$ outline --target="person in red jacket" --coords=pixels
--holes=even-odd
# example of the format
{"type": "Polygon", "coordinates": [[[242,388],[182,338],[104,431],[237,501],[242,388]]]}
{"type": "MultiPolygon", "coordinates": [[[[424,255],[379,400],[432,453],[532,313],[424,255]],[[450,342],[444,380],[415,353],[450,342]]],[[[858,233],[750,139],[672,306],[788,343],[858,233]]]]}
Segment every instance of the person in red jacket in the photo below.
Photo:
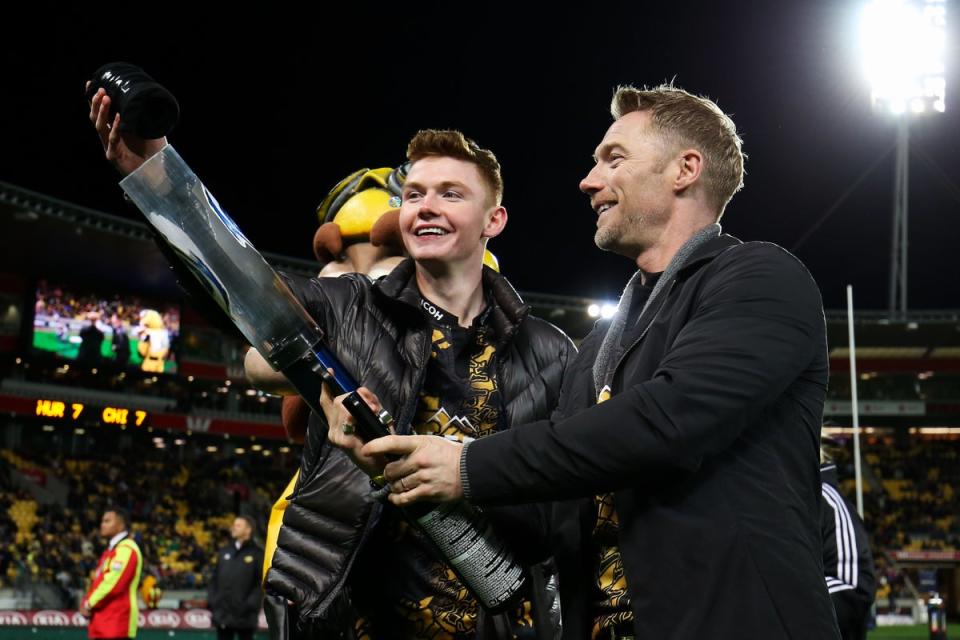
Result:
{"type": "Polygon", "coordinates": [[[132,638],[136,637],[139,611],[137,593],[143,563],[141,551],[128,532],[129,516],[123,509],[109,508],[103,514],[100,526],[100,535],[109,540],[109,545],[100,558],[94,579],[81,604],[80,613],[90,619],[88,634],[89,638],[104,639],[132,638]]]}

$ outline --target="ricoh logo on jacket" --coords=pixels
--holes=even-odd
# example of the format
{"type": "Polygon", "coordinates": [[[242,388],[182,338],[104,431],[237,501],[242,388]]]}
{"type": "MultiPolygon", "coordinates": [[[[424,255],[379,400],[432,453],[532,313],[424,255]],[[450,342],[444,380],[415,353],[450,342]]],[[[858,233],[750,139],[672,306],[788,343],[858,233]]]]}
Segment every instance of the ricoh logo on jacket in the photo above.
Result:
{"type": "Polygon", "coordinates": [[[203,609],[192,609],[184,612],[184,621],[189,627],[197,629],[209,629],[212,625],[211,615],[210,611],[203,609]]]}
{"type": "Polygon", "coordinates": [[[421,305],[426,312],[435,319],[439,321],[444,317],[443,313],[437,309],[437,307],[425,299],[421,299],[421,305]]]}
{"type": "Polygon", "coordinates": [[[53,610],[42,610],[34,613],[32,617],[32,624],[36,626],[72,626],[70,618],[65,612],[53,610]]]}
{"type": "Polygon", "coordinates": [[[23,614],[18,612],[0,611],[0,625],[9,626],[27,626],[29,623],[27,617],[23,614]]]}
{"type": "Polygon", "coordinates": [[[154,610],[147,613],[147,622],[150,627],[179,627],[181,619],[179,614],[170,610],[154,610]]]}

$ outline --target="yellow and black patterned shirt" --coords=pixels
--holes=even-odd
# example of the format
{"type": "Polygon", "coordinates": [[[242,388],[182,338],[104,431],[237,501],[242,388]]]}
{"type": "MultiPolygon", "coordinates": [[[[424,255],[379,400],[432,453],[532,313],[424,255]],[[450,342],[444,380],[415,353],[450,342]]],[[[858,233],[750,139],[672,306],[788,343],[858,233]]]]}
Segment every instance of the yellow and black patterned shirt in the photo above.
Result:
{"type": "MultiPolygon", "coordinates": [[[[408,524],[398,509],[388,505],[352,575],[352,589],[354,604],[360,615],[356,627],[358,640],[379,640],[396,638],[406,640],[464,640],[474,638],[479,605],[446,564],[438,560],[421,533],[408,524]]],[[[486,320],[489,312],[481,314],[470,329],[460,327],[456,317],[430,304],[431,312],[425,312],[431,323],[432,351],[413,424],[415,433],[440,436],[463,442],[485,436],[501,429],[505,419],[495,366],[495,350],[486,320]]],[[[534,637],[529,602],[510,615],[515,637],[520,640],[534,637]]]]}
{"type": "MultiPolygon", "coordinates": [[[[593,540],[597,553],[595,576],[594,620],[591,631],[591,638],[598,638],[603,630],[631,622],[633,618],[618,541],[619,519],[615,508],[613,492],[594,496],[594,505],[597,517],[593,532],[593,540]]],[[[610,393],[607,387],[599,394],[598,403],[609,399],[610,393]]]]}
{"type": "MultiPolygon", "coordinates": [[[[590,638],[600,638],[604,629],[631,624],[634,618],[631,606],[618,538],[620,525],[612,492],[594,496],[594,506],[597,519],[592,533],[593,541],[597,553],[595,571],[594,618],[590,638]]],[[[620,343],[621,349],[627,349],[642,336],[644,327],[639,324],[641,313],[661,274],[647,274],[642,284],[635,291],[627,317],[637,319],[634,323],[625,327],[620,343]]],[[[597,404],[604,402],[612,397],[610,386],[606,386],[598,393],[597,404]]]]}

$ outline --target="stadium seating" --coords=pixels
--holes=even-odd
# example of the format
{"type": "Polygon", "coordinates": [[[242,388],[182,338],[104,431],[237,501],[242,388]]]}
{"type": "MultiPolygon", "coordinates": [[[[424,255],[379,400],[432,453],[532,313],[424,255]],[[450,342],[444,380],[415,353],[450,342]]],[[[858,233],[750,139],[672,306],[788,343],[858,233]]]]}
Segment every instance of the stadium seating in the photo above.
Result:
{"type": "Polygon", "coordinates": [[[0,548],[5,549],[0,568],[0,587],[28,580],[54,584],[63,589],[65,606],[74,605],[77,594],[83,589],[105,543],[98,535],[99,518],[105,506],[119,505],[131,512],[134,534],[145,554],[145,572],[154,575],[163,589],[204,589],[217,548],[227,541],[227,532],[236,513],[247,513],[263,524],[273,497],[278,495],[290,471],[275,462],[269,465],[267,459],[251,464],[230,456],[206,453],[205,443],[196,442],[175,452],[144,447],[143,459],[135,462],[112,455],[96,455],[85,458],[51,456],[49,451],[34,457],[0,448],[0,456],[13,470],[40,469],[50,477],[62,480],[71,488],[64,503],[41,504],[6,480],[0,490],[0,548]],[[34,461],[42,458],[51,462],[44,466],[34,461]]]}

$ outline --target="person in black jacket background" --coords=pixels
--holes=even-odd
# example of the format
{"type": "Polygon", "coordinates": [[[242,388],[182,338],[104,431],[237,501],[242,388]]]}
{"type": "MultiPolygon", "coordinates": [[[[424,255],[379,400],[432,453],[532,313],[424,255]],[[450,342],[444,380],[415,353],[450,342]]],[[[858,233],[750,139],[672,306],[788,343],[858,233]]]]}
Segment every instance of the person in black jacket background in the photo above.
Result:
{"type": "Polygon", "coordinates": [[[208,589],[208,604],[212,614],[212,622],[217,631],[217,640],[232,640],[235,636],[241,640],[250,640],[257,626],[262,598],[261,581],[263,557],[263,549],[253,541],[255,525],[250,517],[242,515],[235,518],[230,529],[231,543],[218,550],[217,560],[208,589]]]}
{"type": "MultiPolygon", "coordinates": [[[[862,640],[866,638],[868,622],[876,591],[876,574],[866,526],[852,505],[839,493],[837,467],[826,452],[821,451],[821,469],[823,502],[821,508],[821,528],[824,543],[823,558],[825,580],[832,600],[843,640],[862,640]]],[[[824,446],[832,442],[824,436],[824,446]]]]}

